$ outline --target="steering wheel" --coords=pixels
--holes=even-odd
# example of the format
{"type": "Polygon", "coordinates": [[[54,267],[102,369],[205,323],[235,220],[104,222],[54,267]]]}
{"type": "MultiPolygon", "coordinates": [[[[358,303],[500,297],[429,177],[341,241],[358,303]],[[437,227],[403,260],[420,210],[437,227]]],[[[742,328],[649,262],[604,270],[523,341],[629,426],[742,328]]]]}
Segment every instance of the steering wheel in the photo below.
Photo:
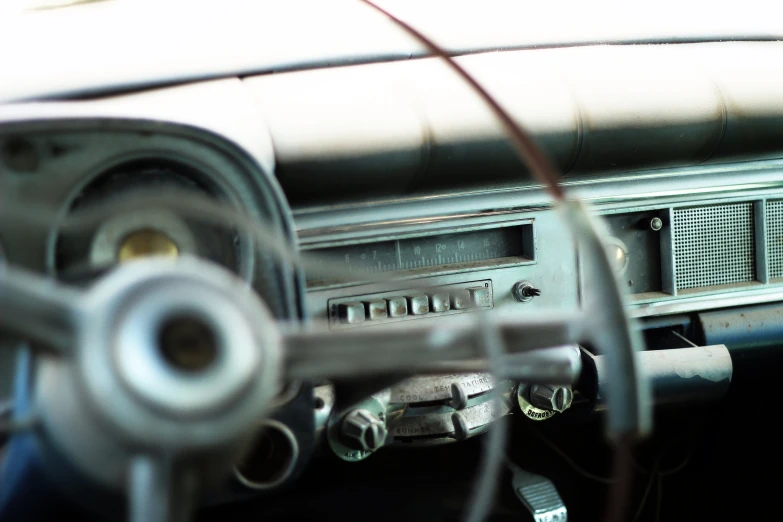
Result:
{"type": "MultiPolygon", "coordinates": [[[[491,371],[496,378],[569,385],[574,379],[574,365],[556,366],[541,355],[541,349],[568,344],[587,344],[606,356],[608,413],[606,430],[622,445],[647,432],[651,424],[647,385],[636,368],[634,353],[642,345],[625,312],[623,298],[601,240],[600,228],[582,204],[565,198],[543,153],[481,86],[425,36],[386,13],[469,82],[501,120],[520,155],[550,190],[564,221],[577,239],[589,276],[603,291],[579,313],[506,316],[476,314],[456,327],[433,324],[391,324],[370,329],[331,331],[325,325],[277,323],[261,298],[238,276],[205,260],[190,257],[145,259],[113,268],[87,288],[72,287],[14,266],[0,266],[0,329],[28,340],[43,353],[34,385],[35,415],[44,441],[65,454],[73,465],[102,487],[127,493],[131,521],[183,520],[190,511],[197,491],[205,491],[225,478],[261,419],[273,409],[275,398],[285,381],[413,376],[426,373],[491,371]]],[[[281,260],[307,267],[307,260],[285,241],[255,225],[256,239],[281,260]]],[[[624,491],[616,489],[610,518],[622,516],[624,491]]],[[[618,488],[626,487],[621,449],[618,454],[618,488]]],[[[15,419],[10,428],[31,427],[21,419],[15,419]]]]}

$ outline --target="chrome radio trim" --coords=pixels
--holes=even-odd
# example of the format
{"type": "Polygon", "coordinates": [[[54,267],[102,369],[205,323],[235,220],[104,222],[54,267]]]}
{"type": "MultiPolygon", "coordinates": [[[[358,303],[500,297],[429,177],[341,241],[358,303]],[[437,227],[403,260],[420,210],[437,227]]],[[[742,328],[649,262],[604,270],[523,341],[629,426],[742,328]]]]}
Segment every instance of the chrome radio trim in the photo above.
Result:
{"type": "Polygon", "coordinates": [[[417,237],[424,237],[448,233],[448,234],[522,225],[533,225],[535,220],[528,217],[520,217],[520,210],[506,210],[467,214],[457,214],[394,220],[299,231],[300,249],[307,250],[337,246],[360,244],[372,242],[396,240],[417,237]]]}
{"type": "Polygon", "coordinates": [[[356,295],[329,298],[327,301],[329,328],[335,330],[368,327],[412,320],[445,317],[465,313],[490,310],[494,308],[494,292],[492,279],[463,281],[423,288],[415,288],[399,290],[393,290],[356,295]],[[446,292],[450,294],[454,291],[469,291],[484,287],[487,291],[487,304],[473,302],[468,306],[461,308],[451,307],[447,310],[438,312],[430,310],[421,315],[406,310],[405,314],[397,317],[389,316],[378,320],[368,319],[352,324],[347,324],[340,319],[338,312],[339,305],[357,302],[366,303],[370,301],[384,301],[392,299],[404,299],[409,302],[412,297],[423,296],[429,297],[432,293],[446,292]]]}
{"type": "MultiPolygon", "coordinates": [[[[491,230],[503,227],[530,226],[533,246],[532,257],[508,257],[482,261],[440,265],[422,268],[406,269],[397,271],[399,281],[403,281],[425,277],[466,273],[518,266],[533,265],[537,263],[538,238],[535,217],[520,217],[518,211],[509,210],[479,214],[434,216],[427,218],[368,223],[363,225],[316,230],[300,238],[300,247],[304,252],[318,249],[406,239],[484,230],[491,230]]],[[[308,287],[308,291],[332,289],[361,285],[372,281],[358,280],[349,282],[316,282],[308,287]]]]}

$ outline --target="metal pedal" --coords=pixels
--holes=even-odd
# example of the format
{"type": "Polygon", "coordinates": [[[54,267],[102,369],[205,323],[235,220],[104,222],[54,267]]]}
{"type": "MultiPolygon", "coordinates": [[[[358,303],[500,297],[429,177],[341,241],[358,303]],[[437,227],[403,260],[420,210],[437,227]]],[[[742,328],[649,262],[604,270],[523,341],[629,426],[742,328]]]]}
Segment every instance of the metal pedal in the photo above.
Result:
{"type": "Polygon", "coordinates": [[[535,522],[566,522],[568,518],[567,510],[553,483],[546,477],[528,472],[509,462],[508,466],[512,473],[512,486],[517,497],[534,517],[535,522]]]}

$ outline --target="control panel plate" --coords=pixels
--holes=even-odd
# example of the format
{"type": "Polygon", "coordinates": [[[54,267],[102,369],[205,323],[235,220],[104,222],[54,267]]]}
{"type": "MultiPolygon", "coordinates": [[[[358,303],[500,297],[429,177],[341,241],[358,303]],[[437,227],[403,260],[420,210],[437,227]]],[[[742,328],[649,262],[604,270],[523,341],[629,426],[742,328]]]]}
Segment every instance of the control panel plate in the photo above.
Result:
{"type": "MultiPolygon", "coordinates": [[[[335,328],[352,328],[340,321],[340,307],[333,309],[332,304],[360,303],[371,300],[427,294],[430,289],[453,285],[466,289],[487,282],[491,288],[491,312],[527,313],[532,310],[576,310],[579,306],[578,262],[573,238],[564,227],[557,213],[543,210],[489,216],[481,222],[481,226],[494,226],[502,219],[502,226],[535,225],[535,233],[530,235],[535,241],[529,250],[536,260],[530,262],[507,264],[508,258],[495,259],[458,268],[454,265],[428,267],[399,272],[398,277],[391,281],[386,277],[373,280],[373,274],[367,276],[368,281],[321,287],[309,287],[306,297],[306,304],[310,318],[333,324],[335,328]],[[524,280],[542,292],[527,302],[519,302],[513,292],[514,285],[524,280]],[[520,219],[522,213],[527,219],[520,219]]],[[[384,239],[401,237],[405,234],[418,237],[437,224],[437,235],[464,231],[466,226],[477,224],[476,217],[456,223],[452,221],[420,224],[416,230],[396,228],[384,224],[384,239]]],[[[341,227],[339,239],[354,244],[356,240],[378,239],[378,231],[369,226],[341,227]]],[[[445,323],[462,321],[460,314],[445,309],[445,300],[435,308],[431,300],[429,313],[413,317],[445,323]]],[[[310,232],[307,238],[309,246],[321,248],[327,241],[336,241],[336,233],[321,229],[319,235],[310,232]]],[[[364,320],[359,325],[374,324],[370,317],[383,319],[384,305],[376,304],[372,310],[365,309],[364,320]]],[[[362,307],[354,306],[353,311],[357,315],[362,307]]],[[[387,319],[391,315],[386,304],[387,319]]]]}
{"type": "Polygon", "coordinates": [[[423,318],[452,315],[479,310],[493,309],[494,300],[491,280],[480,280],[436,286],[427,288],[417,288],[330,299],[328,303],[329,323],[331,330],[366,326],[423,318]]]}

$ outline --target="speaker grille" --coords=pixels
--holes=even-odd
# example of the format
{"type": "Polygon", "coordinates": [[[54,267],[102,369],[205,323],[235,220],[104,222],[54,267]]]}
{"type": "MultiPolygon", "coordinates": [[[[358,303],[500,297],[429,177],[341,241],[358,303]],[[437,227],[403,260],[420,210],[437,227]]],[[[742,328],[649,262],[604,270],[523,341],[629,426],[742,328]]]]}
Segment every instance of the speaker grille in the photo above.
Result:
{"type": "Polygon", "coordinates": [[[674,210],[674,227],[675,273],[677,290],[754,281],[755,277],[755,253],[753,219],[753,203],[742,203],[678,209],[674,210]]]}
{"type": "Polygon", "coordinates": [[[766,204],[765,216],[766,222],[766,241],[768,250],[769,268],[769,278],[783,278],[783,199],[776,201],[768,201],[766,204]]]}

